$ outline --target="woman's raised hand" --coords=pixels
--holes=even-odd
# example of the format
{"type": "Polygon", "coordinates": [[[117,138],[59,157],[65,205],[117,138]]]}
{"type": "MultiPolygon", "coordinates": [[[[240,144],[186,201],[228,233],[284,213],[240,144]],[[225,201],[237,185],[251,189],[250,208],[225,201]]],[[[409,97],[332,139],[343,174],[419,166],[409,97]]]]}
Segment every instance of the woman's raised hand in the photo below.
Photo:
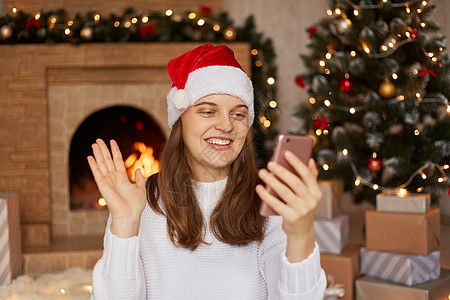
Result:
{"type": "Polygon", "coordinates": [[[135,173],[135,184],[131,183],[127,175],[122,155],[118,146],[114,140],[110,141],[112,156],[104,141],[98,138],[92,146],[94,156],[88,156],[88,162],[93,174],[98,187],[102,196],[106,200],[112,219],[111,228],[111,232],[119,237],[125,238],[133,236],[138,234],[141,214],[146,204],[146,195],[145,180],[140,170],[138,168],[135,173]]]}
{"type": "Polygon", "coordinates": [[[256,186],[256,190],[261,199],[267,203],[270,207],[283,217],[283,229],[286,233],[288,238],[288,242],[286,255],[291,262],[301,261],[309,255],[314,248],[315,237],[314,234],[314,221],[315,211],[322,194],[317,181],[318,171],[313,159],[309,160],[308,165],[306,165],[296,156],[292,152],[286,151],[283,156],[295,170],[296,174],[291,172],[276,162],[269,162],[268,165],[269,172],[263,168],[259,172],[259,177],[280,196],[284,203],[269,193],[265,187],[261,185],[256,186]]]}

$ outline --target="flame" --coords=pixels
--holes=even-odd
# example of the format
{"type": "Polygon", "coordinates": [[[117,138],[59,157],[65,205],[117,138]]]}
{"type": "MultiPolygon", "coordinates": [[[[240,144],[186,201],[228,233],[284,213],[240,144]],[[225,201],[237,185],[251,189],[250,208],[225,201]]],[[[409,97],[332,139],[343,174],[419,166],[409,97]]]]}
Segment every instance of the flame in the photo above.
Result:
{"type": "Polygon", "coordinates": [[[148,146],[141,142],[135,142],[133,145],[133,150],[138,151],[138,153],[132,153],[125,161],[125,168],[126,166],[128,176],[133,183],[135,180],[134,176],[136,169],[140,169],[144,177],[144,178],[148,178],[153,174],[159,172],[159,162],[154,158],[153,153],[153,148],[148,146]]]}

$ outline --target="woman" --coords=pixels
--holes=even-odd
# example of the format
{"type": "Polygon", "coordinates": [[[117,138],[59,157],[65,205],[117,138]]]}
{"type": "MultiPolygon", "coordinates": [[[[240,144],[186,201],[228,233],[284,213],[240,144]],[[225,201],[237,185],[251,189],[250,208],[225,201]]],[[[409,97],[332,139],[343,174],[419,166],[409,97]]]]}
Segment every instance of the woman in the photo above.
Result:
{"type": "Polygon", "coordinates": [[[161,158],[159,173],[145,181],[140,171],[135,171],[136,185],[129,182],[119,148],[115,141],[111,141],[111,155],[103,140],[98,140],[93,146],[94,157],[87,158],[100,191],[107,202],[110,213],[105,235],[103,257],[97,262],[93,274],[93,299],[322,299],[326,283],[324,272],[320,266],[319,250],[314,241],[313,213],[321,194],[316,180],[317,170],[312,159],[307,166],[291,153],[286,153],[285,157],[294,167],[298,174],[293,174],[274,162],[268,163],[268,168],[257,172],[253,161],[250,128],[254,118],[252,84],[228,47],[207,44],[187,52],[169,62],[167,69],[174,84],[167,97],[169,125],[172,129],[161,158]],[[264,217],[258,214],[261,199],[270,205],[281,216],[264,217]],[[260,182],[260,180],[274,189],[283,199],[285,204],[272,196],[260,182]]]}

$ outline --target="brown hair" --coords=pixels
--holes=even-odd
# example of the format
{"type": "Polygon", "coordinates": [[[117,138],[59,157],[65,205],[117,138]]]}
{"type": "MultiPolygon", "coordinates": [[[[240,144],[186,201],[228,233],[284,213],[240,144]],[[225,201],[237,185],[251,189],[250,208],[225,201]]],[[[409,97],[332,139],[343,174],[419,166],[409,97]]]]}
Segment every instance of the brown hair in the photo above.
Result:
{"type": "MultiPolygon", "coordinates": [[[[186,151],[182,135],[182,123],[180,118],[174,125],[161,155],[160,164],[160,172],[150,177],[146,184],[148,201],[151,208],[156,212],[165,216],[167,220],[167,229],[169,237],[174,245],[194,250],[202,243],[206,243],[204,237],[206,228],[204,218],[199,204],[196,198],[192,184],[194,177],[186,151]]],[[[210,225],[213,233],[218,240],[231,245],[246,245],[255,241],[259,242],[263,240],[266,221],[259,213],[260,200],[255,191],[255,186],[259,181],[254,160],[250,130],[240,153],[230,167],[227,183],[221,198],[212,213],[210,221],[210,225]]]]}

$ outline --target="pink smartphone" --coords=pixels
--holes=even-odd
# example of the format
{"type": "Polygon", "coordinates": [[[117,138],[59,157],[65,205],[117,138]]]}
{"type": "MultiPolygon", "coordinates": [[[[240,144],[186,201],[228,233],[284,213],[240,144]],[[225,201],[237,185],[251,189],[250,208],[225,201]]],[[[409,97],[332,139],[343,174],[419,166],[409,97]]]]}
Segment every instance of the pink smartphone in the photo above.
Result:
{"type": "MultiPolygon", "coordinates": [[[[314,142],[312,137],[306,136],[297,135],[289,134],[280,134],[277,139],[275,148],[273,153],[272,160],[278,163],[289,170],[291,173],[297,174],[293,167],[285,160],[284,156],[284,152],[288,150],[292,152],[303,162],[307,164],[312,152],[314,142]]],[[[264,216],[278,215],[270,206],[263,201],[261,201],[260,214],[264,216]]],[[[282,201],[278,195],[270,187],[266,185],[267,190],[273,195],[278,198],[282,201]]]]}

